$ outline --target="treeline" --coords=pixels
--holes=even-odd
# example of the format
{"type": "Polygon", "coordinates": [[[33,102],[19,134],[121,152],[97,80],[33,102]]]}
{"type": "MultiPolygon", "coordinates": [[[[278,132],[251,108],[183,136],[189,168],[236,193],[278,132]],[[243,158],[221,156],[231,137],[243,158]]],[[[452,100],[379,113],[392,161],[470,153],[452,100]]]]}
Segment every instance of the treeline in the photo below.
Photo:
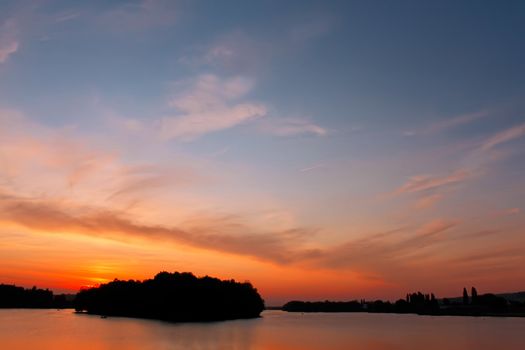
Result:
{"type": "Polygon", "coordinates": [[[471,316],[494,315],[525,316],[525,303],[519,301],[509,300],[501,296],[490,293],[479,295],[475,287],[472,287],[470,297],[465,287],[463,290],[463,294],[462,298],[451,298],[453,299],[444,298],[442,302],[442,313],[448,315],[467,315],[471,316]]]}
{"type": "Polygon", "coordinates": [[[465,288],[463,292],[463,297],[457,298],[438,300],[432,293],[426,294],[419,292],[408,294],[404,299],[400,299],[393,303],[389,301],[375,300],[376,301],[356,300],[343,302],[325,301],[316,302],[300,301],[292,301],[285,304],[282,309],[289,312],[359,312],[382,313],[410,313],[424,315],[452,315],[481,316],[485,315],[492,316],[525,316],[525,303],[517,301],[508,300],[500,296],[489,294],[478,295],[476,288],[473,287],[470,296],[465,288]]]}
{"type": "Polygon", "coordinates": [[[53,292],[47,289],[39,289],[35,287],[27,289],[13,285],[0,284],[0,308],[73,308],[73,303],[72,298],[68,295],[64,294],[54,295],[53,292]]]}
{"type": "Polygon", "coordinates": [[[249,282],[241,283],[230,280],[222,280],[206,276],[198,278],[191,273],[176,273],[161,272],[152,279],[141,281],[130,280],[126,281],[116,280],[95,288],[80,291],[76,296],[75,309],[80,312],[110,316],[121,316],[156,319],[171,321],[208,321],[258,317],[264,309],[264,301],[254,287],[249,282]]]}
{"type": "Polygon", "coordinates": [[[281,308],[285,311],[294,312],[359,312],[382,313],[407,313],[430,314],[436,314],[439,310],[439,303],[433,294],[427,295],[417,292],[418,293],[407,294],[406,299],[400,299],[394,303],[380,300],[370,301],[362,300],[358,301],[356,300],[344,302],[324,301],[315,302],[293,301],[287,303],[281,308]]]}

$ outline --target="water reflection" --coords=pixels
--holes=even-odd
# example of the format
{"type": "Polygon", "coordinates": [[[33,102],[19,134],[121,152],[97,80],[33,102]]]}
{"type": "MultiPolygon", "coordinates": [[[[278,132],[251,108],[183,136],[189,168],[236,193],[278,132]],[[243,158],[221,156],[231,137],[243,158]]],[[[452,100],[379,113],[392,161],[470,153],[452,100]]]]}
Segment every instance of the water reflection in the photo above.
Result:
{"type": "Polygon", "coordinates": [[[214,349],[255,350],[270,349],[274,350],[363,349],[377,350],[418,349],[447,349],[451,350],[468,349],[485,350],[499,348],[511,350],[524,349],[521,339],[525,325],[525,319],[505,318],[434,317],[426,316],[381,314],[290,314],[277,311],[266,311],[260,319],[219,322],[214,323],[176,324],[155,321],[121,318],[101,318],[97,316],[75,315],[69,310],[0,310],[0,343],[2,349],[64,349],[95,350],[117,349],[121,350],[142,349],[181,349],[210,350],[214,349]]]}

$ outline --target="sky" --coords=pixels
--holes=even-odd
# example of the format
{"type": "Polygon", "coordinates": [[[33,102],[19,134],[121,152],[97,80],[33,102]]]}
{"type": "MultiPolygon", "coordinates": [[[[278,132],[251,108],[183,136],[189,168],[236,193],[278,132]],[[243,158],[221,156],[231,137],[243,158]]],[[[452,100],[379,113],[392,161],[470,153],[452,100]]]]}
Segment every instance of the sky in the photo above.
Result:
{"type": "Polygon", "coordinates": [[[184,271],[253,283],[270,306],[294,299],[310,300],[370,298],[396,299],[412,291],[434,292],[438,297],[459,295],[463,287],[476,286],[480,292],[525,291],[525,3],[521,1],[224,1],[1,1],[0,5],[0,282],[71,292],[115,279],[148,279],[160,271],[184,271]]]}

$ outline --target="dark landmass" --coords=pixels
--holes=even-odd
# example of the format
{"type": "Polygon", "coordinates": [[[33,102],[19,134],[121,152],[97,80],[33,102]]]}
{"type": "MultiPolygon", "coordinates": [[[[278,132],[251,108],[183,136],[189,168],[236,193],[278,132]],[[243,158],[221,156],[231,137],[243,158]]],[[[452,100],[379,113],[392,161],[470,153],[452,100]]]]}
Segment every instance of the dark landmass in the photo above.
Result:
{"type": "MultiPolygon", "coordinates": [[[[510,302],[519,302],[524,303],[525,301],[525,291],[521,291],[523,292],[506,293],[502,293],[494,294],[495,296],[504,298],[505,299],[510,302]]],[[[449,298],[443,298],[440,302],[447,299],[452,303],[461,303],[463,299],[463,297],[453,297],[449,298]]]]}
{"type": "Polygon", "coordinates": [[[433,294],[424,294],[420,292],[408,294],[405,299],[400,299],[393,303],[389,301],[378,300],[374,301],[357,300],[344,302],[324,301],[315,302],[301,301],[292,301],[285,304],[281,309],[290,312],[358,312],[381,313],[397,313],[427,315],[472,316],[493,316],[516,317],[525,317],[525,303],[518,300],[519,295],[524,294],[523,292],[517,293],[510,293],[498,295],[490,294],[478,295],[477,290],[472,288],[470,297],[465,289],[461,298],[455,298],[438,300],[433,294]],[[502,295],[512,296],[512,298],[506,299],[502,295]]]}
{"type": "Polygon", "coordinates": [[[39,289],[35,287],[27,289],[13,285],[0,284],[0,308],[56,308],[60,309],[65,308],[73,308],[73,301],[74,297],[73,295],[65,294],[54,295],[53,292],[47,289],[39,289]]]}
{"type": "MultiPolygon", "coordinates": [[[[199,279],[190,273],[173,273],[161,272],[152,279],[141,281],[124,281],[116,280],[98,287],[80,291],[77,295],[69,294],[55,294],[47,289],[18,287],[14,285],[0,284],[0,308],[54,308],[59,309],[74,308],[79,312],[109,316],[122,316],[157,319],[171,321],[210,321],[258,317],[265,308],[262,298],[250,283],[239,283],[232,280],[221,280],[206,276],[199,279]]],[[[290,312],[347,312],[398,313],[428,315],[525,317],[525,292],[478,295],[476,288],[472,288],[470,296],[465,288],[462,297],[437,299],[433,294],[413,293],[395,302],[378,300],[372,301],[291,301],[280,307],[266,307],[267,310],[282,310],[290,312]]]]}
{"type": "Polygon", "coordinates": [[[511,302],[518,302],[525,303],[525,292],[516,292],[514,293],[508,293],[496,294],[496,296],[502,297],[511,302]]]}
{"type": "Polygon", "coordinates": [[[109,316],[120,316],[155,319],[178,322],[212,321],[251,318],[259,317],[264,308],[264,301],[254,287],[249,282],[241,283],[230,280],[221,280],[207,276],[199,278],[190,273],[176,273],[161,272],[152,279],[142,281],[122,281],[118,280],[93,288],[80,291],[77,295],[75,301],[75,309],[79,312],[109,316]]]}

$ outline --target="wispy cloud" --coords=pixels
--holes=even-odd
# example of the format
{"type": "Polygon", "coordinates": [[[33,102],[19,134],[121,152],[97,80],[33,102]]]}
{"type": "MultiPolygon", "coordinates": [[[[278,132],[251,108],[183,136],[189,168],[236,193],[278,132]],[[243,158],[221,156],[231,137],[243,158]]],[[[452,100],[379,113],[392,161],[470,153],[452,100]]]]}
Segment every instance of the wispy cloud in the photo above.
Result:
{"type": "Polygon", "coordinates": [[[514,216],[518,215],[522,213],[522,209],[519,207],[511,207],[513,208],[509,208],[493,212],[492,215],[495,217],[499,217],[514,216]]]}
{"type": "Polygon", "coordinates": [[[176,109],[178,113],[172,116],[161,118],[160,123],[161,134],[164,139],[180,139],[188,141],[208,133],[224,130],[263,116],[267,113],[266,107],[259,103],[239,101],[253,89],[253,81],[243,77],[235,77],[228,79],[222,79],[214,75],[201,75],[180,93],[171,99],[169,103],[171,107],[176,109]]]}
{"type": "Polygon", "coordinates": [[[467,264],[479,264],[483,262],[486,262],[490,264],[494,264],[499,261],[510,262],[508,261],[514,258],[518,258],[523,259],[525,256],[523,249],[514,247],[512,248],[505,247],[505,248],[492,249],[489,251],[483,251],[468,255],[455,259],[455,262],[467,264]]]}
{"type": "Polygon", "coordinates": [[[121,198],[129,199],[138,195],[144,197],[146,191],[158,189],[164,189],[174,185],[189,185],[203,181],[203,176],[188,168],[177,167],[172,167],[146,164],[144,165],[138,165],[122,167],[115,182],[115,188],[108,196],[105,200],[109,201],[121,198]]]}
{"type": "Polygon", "coordinates": [[[431,208],[441,201],[445,198],[445,193],[455,189],[460,184],[468,180],[474,176],[474,172],[466,169],[460,169],[445,175],[418,175],[410,177],[404,184],[393,192],[393,195],[411,195],[417,197],[413,208],[420,210],[431,208]]]}
{"type": "Polygon", "coordinates": [[[299,118],[268,118],[259,123],[259,129],[263,132],[278,136],[288,136],[307,135],[324,136],[328,134],[327,130],[311,121],[299,118]]]}
{"type": "Polygon", "coordinates": [[[100,25],[115,31],[121,31],[130,32],[147,30],[152,28],[169,26],[176,22],[179,16],[179,3],[167,0],[139,0],[141,1],[129,2],[108,3],[112,8],[103,12],[98,16],[97,21],[100,25]]]}
{"type": "Polygon", "coordinates": [[[66,12],[62,12],[56,15],[55,20],[57,23],[70,21],[75,19],[79,17],[81,14],[81,12],[77,11],[64,11],[66,12]]]}
{"type": "Polygon", "coordinates": [[[446,237],[442,236],[448,231],[457,226],[457,223],[449,220],[435,219],[423,224],[415,229],[406,228],[393,230],[388,232],[349,241],[340,245],[325,249],[316,259],[314,257],[315,264],[332,268],[351,268],[372,271],[376,273],[383,274],[399,269],[398,273],[402,273],[402,267],[411,261],[411,256],[420,252],[424,249],[436,244],[444,242],[446,237]]]}
{"type": "MultiPolygon", "coordinates": [[[[415,204],[415,208],[419,209],[423,209],[431,207],[444,198],[444,191],[454,186],[474,178],[476,174],[483,173],[494,159],[498,159],[501,156],[492,152],[494,148],[525,136],[525,124],[519,124],[494,134],[481,142],[477,141],[471,144],[469,151],[464,156],[462,160],[463,167],[449,174],[442,175],[418,175],[410,177],[406,183],[393,192],[397,195],[402,194],[415,194],[420,196],[415,204]]],[[[433,131],[440,131],[450,127],[468,123],[486,116],[486,112],[479,112],[477,113],[461,116],[436,125],[428,129],[428,132],[433,131]]]]}
{"type": "Polygon", "coordinates": [[[0,26],[0,63],[6,62],[11,55],[18,51],[19,46],[19,42],[16,38],[16,23],[12,20],[8,20],[0,26]]]}
{"type": "Polygon", "coordinates": [[[447,186],[453,185],[461,182],[471,177],[472,173],[466,170],[457,170],[450,174],[442,176],[420,175],[414,176],[409,179],[406,183],[394,192],[398,194],[405,193],[413,193],[434,190],[447,186]]]}
{"type": "Polygon", "coordinates": [[[480,149],[483,151],[487,151],[501,144],[509,142],[513,140],[521,137],[525,135],[525,124],[520,124],[500,132],[487,139],[481,146],[480,149]]]}
{"type": "Polygon", "coordinates": [[[194,46],[179,57],[178,62],[195,67],[219,67],[228,71],[232,72],[252,75],[267,70],[271,65],[271,61],[277,57],[295,54],[304,49],[307,44],[315,42],[333,30],[339,21],[337,15],[326,13],[315,12],[282,24],[277,34],[269,38],[261,35],[257,36],[242,30],[236,30],[221,34],[206,44],[194,46]]]}
{"type": "Polygon", "coordinates": [[[280,49],[273,43],[269,43],[261,39],[256,40],[245,33],[241,31],[234,31],[221,36],[216,39],[208,45],[200,49],[201,53],[195,54],[189,59],[183,58],[186,63],[223,68],[230,71],[241,72],[250,72],[252,75],[254,71],[258,71],[265,62],[267,63],[280,49]]]}
{"type": "Polygon", "coordinates": [[[123,155],[113,149],[108,149],[94,142],[88,135],[79,135],[74,129],[62,128],[49,128],[28,120],[19,112],[0,109],[0,185],[9,188],[11,192],[21,194],[42,194],[47,193],[56,198],[72,198],[80,202],[103,203],[118,206],[141,200],[161,188],[179,187],[202,182],[204,177],[194,171],[193,167],[184,162],[176,164],[157,164],[138,160],[134,162],[125,160],[123,155]],[[38,174],[38,181],[35,181],[35,174],[38,174]]]}
{"type": "Polygon", "coordinates": [[[488,111],[478,111],[478,112],[463,114],[450,118],[436,122],[420,129],[412,130],[404,132],[405,136],[424,135],[439,133],[447,130],[474,122],[490,115],[488,111]]]}
{"type": "Polygon", "coordinates": [[[429,195],[428,195],[421,198],[416,201],[415,208],[418,209],[424,209],[429,208],[433,206],[441,200],[443,199],[443,194],[438,193],[434,193],[429,195]]]}
{"type": "Polygon", "coordinates": [[[305,173],[303,172],[308,172],[319,169],[325,168],[326,166],[322,164],[317,164],[315,165],[303,168],[302,168],[298,171],[305,173]]]}

